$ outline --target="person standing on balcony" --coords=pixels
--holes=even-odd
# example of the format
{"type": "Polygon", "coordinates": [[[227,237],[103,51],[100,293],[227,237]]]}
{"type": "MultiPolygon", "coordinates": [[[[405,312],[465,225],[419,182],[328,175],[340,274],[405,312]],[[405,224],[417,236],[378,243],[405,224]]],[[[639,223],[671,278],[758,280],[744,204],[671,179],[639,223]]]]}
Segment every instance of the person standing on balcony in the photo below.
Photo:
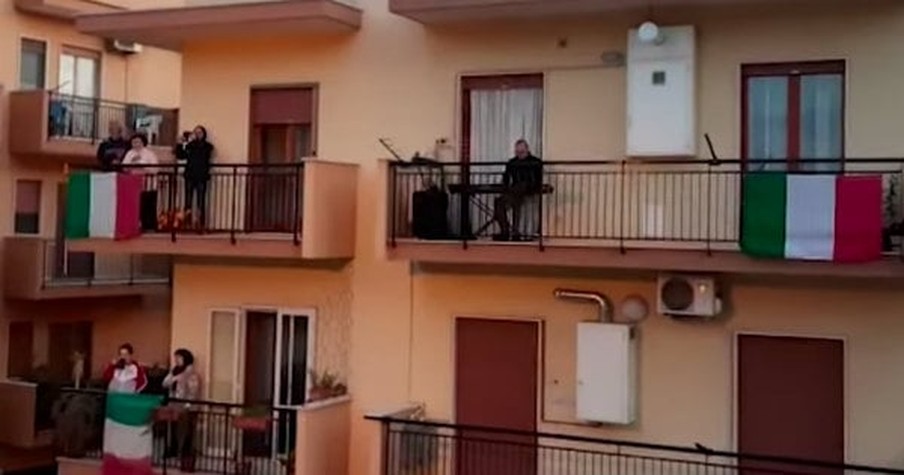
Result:
{"type": "MultiPolygon", "coordinates": [[[[515,156],[507,162],[503,175],[503,194],[496,198],[494,206],[494,218],[500,226],[500,234],[496,236],[496,240],[521,240],[523,236],[522,232],[525,227],[521,221],[527,211],[527,222],[536,224],[539,219],[539,211],[536,207],[536,196],[542,193],[543,182],[542,160],[531,153],[529,145],[525,139],[519,139],[515,144],[515,156]],[[512,220],[509,222],[508,211],[511,210],[512,220]]],[[[536,231],[528,230],[528,234],[532,234],[536,231]]]]}
{"type": "Polygon", "coordinates": [[[97,152],[97,159],[102,171],[108,172],[116,170],[124,158],[131,146],[129,141],[125,138],[122,124],[114,120],[109,123],[109,137],[100,143],[97,152]]]}
{"type": "Polygon", "coordinates": [[[211,175],[211,166],[214,147],[208,140],[207,130],[203,125],[197,125],[191,133],[184,133],[173,152],[177,160],[185,162],[184,172],[185,186],[185,198],[184,205],[186,214],[185,218],[200,229],[204,229],[205,224],[207,190],[211,175]]]}
{"type": "Polygon", "coordinates": [[[140,218],[142,231],[149,232],[156,231],[158,222],[157,209],[158,196],[156,175],[158,171],[159,160],[154,152],[148,146],[148,138],[142,134],[134,134],[130,140],[131,148],[126,154],[122,162],[126,172],[145,174],[143,189],[140,199],[140,218]]]}
{"type": "Polygon", "coordinates": [[[103,378],[107,386],[108,391],[112,392],[129,393],[139,393],[144,390],[147,384],[147,377],[144,368],[133,359],[134,350],[131,344],[125,343],[119,347],[118,353],[118,357],[111,362],[106,368],[103,374],[103,378]]]}
{"type": "Polygon", "coordinates": [[[171,418],[168,443],[166,451],[168,457],[179,456],[185,464],[194,452],[194,431],[197,420],[197,415],[191,411],[190,402],[200,400],[201,380],[194,367],[194,357],[191,351],[181,348],[174,352],[171,372],[164,379],[163,386],[168,390],[170,398],[175,399],[167,408],[175,415],[171,418]]]}

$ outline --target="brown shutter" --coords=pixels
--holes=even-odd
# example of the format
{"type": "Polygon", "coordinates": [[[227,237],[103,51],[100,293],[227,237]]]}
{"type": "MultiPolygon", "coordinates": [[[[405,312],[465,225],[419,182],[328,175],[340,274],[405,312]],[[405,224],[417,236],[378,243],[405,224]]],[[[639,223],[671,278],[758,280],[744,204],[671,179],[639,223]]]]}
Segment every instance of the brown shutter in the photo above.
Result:
{"type": "Polygon", "coordinates": [[[280,124],[297,124],[301,125],[313,123],[313,91],[309,88],[286,89],[259,89],[251,91],[251,117],[253,125],[280,124]]]}

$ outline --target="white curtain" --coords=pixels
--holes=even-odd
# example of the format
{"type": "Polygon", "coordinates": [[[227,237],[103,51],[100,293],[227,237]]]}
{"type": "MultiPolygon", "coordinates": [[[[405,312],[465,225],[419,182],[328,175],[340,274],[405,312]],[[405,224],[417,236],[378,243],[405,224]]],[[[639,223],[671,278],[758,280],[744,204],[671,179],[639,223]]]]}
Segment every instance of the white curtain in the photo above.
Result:
{"type": "MultiPolygon", "coordinates": [[[[513,89],[472,90],[470,96],[471,117],[470,144],[470,163],[505,162],[514,155],[514,143],[522,138],[527,141],[534,155],[542,156],[543,106],[543,90],[539,88],[511,88],[513,89]]],[[[475,232],[492,218],[493,195],[477,195],[472,198],[470,214],[472,231],[475,232]]],[[[501,183],[504,166],[490,166],[472,167],[470,173],[470,183],[475,184],[501,183]]],[[[460,196],[454,195],[450,203],[450,220],[453,231],[458,233],[460,226],[460,196]]],[[[495,225],[489,228],[489,232],[497,232],[495,225]]],[[[532,214],[526,210],[525,215],[532,214]]]]}
{"type": "Polygon", "coordinates": [[[516,140],[523,139],[529,143],[535,155],[541,155],[542,147],[543,91],[538,88],[530,89],[478,90],[471,91],[470,162],[498,162],[505,161],[513,155],[513,147],[516,140]]]}

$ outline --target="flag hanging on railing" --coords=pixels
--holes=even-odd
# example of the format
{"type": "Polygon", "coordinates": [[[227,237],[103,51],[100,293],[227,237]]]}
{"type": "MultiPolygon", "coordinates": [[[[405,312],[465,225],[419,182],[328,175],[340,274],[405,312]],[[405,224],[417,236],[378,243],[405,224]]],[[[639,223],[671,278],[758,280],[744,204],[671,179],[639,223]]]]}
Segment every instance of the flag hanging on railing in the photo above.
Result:
{"type": "Polygon", "coordinates": [[[104,426],[102,475],[152,475],[153,432],[152,428],[154,413],[161,404],[163,398],[159,396],[110,392],[106,398],[106,417],[104,426]]]}
{"type": "Polygon", "coordinates": [[[748,173],[743,179],[741,236],[740,243],[742,252],[754,257],[846,262],[864,262],[880,259],[882,250],[882,180],[880,176],[854,176],[772,173],[748,173]]]}
{"type": "Polygon", "coordinates": [[[121,240],[137,237],[141,233],[139,214],[141,193],[143,184],[141,175],[121,173],[98,173],[78,172],[70,175],[68,183],[66,203],[65,235],[67,239],[94,238],[104,238],[121,240]]]}

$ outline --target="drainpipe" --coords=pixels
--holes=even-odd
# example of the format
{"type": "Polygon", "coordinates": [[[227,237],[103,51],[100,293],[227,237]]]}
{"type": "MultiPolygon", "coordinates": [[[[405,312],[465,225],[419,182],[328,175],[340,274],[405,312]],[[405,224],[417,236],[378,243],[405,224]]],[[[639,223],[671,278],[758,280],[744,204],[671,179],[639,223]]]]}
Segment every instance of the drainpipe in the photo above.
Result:
{"type": "Polygon", "coordinates": [[[607,296],[597,292],[584,291],[567,289],[556,289],[553,296],[558,299],[582,302],[587,303],[589,302],[596,303],[598,307],[598,321],[602,323],[613,323],[613,307],[607,296]]]}

